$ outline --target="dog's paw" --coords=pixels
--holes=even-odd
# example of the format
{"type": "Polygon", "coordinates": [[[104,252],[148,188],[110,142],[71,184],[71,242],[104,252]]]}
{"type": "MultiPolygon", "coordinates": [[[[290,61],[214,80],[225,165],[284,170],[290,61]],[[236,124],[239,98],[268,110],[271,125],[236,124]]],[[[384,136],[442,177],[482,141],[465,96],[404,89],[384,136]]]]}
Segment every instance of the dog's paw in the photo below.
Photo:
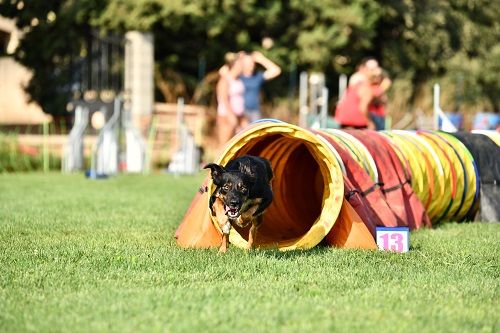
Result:
{"type": "Polygon", "coordinates": [[[228,249],[227,247],[222,247],[220,248],[219,249],[218,254],[223,254],[227,253],[228,249]]]}

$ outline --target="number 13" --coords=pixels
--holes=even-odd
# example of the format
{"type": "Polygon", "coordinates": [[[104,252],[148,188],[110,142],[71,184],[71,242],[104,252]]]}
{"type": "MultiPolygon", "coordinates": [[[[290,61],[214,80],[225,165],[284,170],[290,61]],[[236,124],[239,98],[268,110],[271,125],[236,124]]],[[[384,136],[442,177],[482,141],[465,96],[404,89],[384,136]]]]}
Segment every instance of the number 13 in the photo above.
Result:
{"type": "MultiPolygon", "coordinates": [[[[402,252],[404,247],[403,240],[403,235],[400,233],[391,233],[390,238],[392,241],[392,245],[390,245],[390,250],[398,252],[402,252]]],[[[386,234],[381,235],[381,237],[383,241],[383,245],[384,249],[389,249],[389,233],[384,233],[386,234]]]]}

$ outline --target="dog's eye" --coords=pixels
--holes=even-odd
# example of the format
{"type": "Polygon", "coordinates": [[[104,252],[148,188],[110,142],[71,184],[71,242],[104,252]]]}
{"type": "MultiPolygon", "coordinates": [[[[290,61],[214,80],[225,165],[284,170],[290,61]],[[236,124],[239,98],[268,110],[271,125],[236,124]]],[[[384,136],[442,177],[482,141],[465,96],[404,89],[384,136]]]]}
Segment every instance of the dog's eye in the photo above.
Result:
{"type": "Polygon", "coordinates": [[[223,186],[223,190],[227,191],[230,190],[231,186],[228,184],[226,184],[223,186]]]}
{"type": "Polygon", "coordinates": [[[247,187],[244,185],[240,184],[238,187],[239,191],[244,192],[244,193],[247,192],[247,187]]]}

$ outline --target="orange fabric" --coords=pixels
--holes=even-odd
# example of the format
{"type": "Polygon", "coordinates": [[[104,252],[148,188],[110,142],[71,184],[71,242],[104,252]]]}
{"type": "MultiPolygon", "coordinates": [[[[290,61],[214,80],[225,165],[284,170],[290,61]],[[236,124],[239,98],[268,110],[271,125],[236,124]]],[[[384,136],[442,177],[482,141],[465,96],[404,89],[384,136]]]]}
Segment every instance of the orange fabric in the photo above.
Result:
{"type": "MultiPolygon", "coordinates": [[[[220,246],[222,238],[221,234],[217,231],[212,222],[210,215],[210,210],[208,206],[208,193],[202,193],[198,192],[195,196],[182,221],[175,233],[175,237],[179,246],[187,248],[203,248],[216,247],[220,246]]],[[[208,177],[204,180],[203,187],[205,187],[208,183],[208,177]]]]}
{"type": "Polygon", "coordinates": [[[346,248],[377,249],[377,246],[372,235],[362,220],[350,204],[344,199],[342,205],[339,217],[331,230],[326,237],[326,243],[332,246],[346,248]]]}

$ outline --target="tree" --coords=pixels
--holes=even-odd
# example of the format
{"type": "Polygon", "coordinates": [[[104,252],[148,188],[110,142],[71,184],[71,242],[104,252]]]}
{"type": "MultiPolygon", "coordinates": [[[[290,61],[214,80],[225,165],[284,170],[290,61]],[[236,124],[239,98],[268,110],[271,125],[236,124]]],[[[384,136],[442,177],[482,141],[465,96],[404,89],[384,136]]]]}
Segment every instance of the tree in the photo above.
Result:
{"type": "MultiPolygon", "coordinates": [[[[217,68],[222,64],[225,51],[260,50],[280,65],[285,73],[295,69],[325,71],[330,88],[336,88],[336,78],[339,73],[351,74],[362,56],[375,55],[395,80],[392,96],[408,108],[412,105],[422,106],[430,103],[429,95],[433,81],[442,82],[451,93],[445,103],[451,109],[476,107],[499,110],[500,82],[497,74],[499,69],[500,7],[489,1],[439,0],[380,0],[298,0],[276,1],[254,0],[59,0],[60,1],[4,2],[0,4],[0,14],[18,18],[18,26],[29,29],[16,55],[20,62],[34,70],[33,79],[27,89],[33,99],[37,100],[48,113],[59,113],[69,98],[68,76],[71,59],[86,52],[85,39],[92,29],[102,32],[124,33],[129,30],[151,31],[155,37],[156,81],[163,99],[173,100],[177,95],[200,97],[200,82],[215,81],[217,68]],[[263,39],[272,40],[273,47],[263,47],[263,39]]],[[[287,76],[283,75],[268,87],[273,96],[285,96],[288,88],[287,76]]],[[[211,100],[197,99],[206,104],[211,100]]]]}
{"type": "MultiPolygon", "coordinates": [[[[348,72],[353,70],[355,64],[372,46],[371,42],[376,33],[374,27],[379,17],[380,9],[376,2],[363,0],[351,1],[334,0],[250,1],[223,0],[219,1],[203,0],[194,1],[172,0],[141,1],[127,0],[111,0],[97,21],[100,27],[115,30],[144,30],[153,31],[155,38],[155,50],[158,68],[157,74],[170,77],[182,76],[187,88],[179,90],[191,92],[199,81],[198,71],[200,61],[206,62],[208,71],[216,70],[222,63],[224,52],[242,50],[261,50],[274,60],[287,72],[296,67],[324,71],[348,72]],[[268,51],[262,47],[263,38],[270,38],[274,45],[268,51]]],[[[282,94],[286,91],[286,81],[275,87],[275,93],[282,94]]]]}
{"type": "Polygon", "coordinates": [[[456,94],[448,94],[449,98],[445,102],[447,108],[457,110],[461,104],[500,111],[500,81],[494,71],[500,64],[498,55],[500,36],[500,7],[489,1],[466,1],[456,0],[448,1],[440,0],[406,1],[388,0],[381,3],[383,14],[378,24],[375,44],[381,52],[380,56],[384,64],[388,65],[391,72],[410,81],[410,86],[414,87],[407,102],[414,103],[419,91],[427,88],[430,92],[431,81],[440,81],[450,90],[455,90],[456,94]]]}
{"type": "Polygon", "coordinates": [[[98,12],[102,11],[104,5],[98,0],[60,0],[58,1],[28,1],[0,2],[0,15],[16,18],[16,24],[24,33],[20,46],[15,54],[16,60],[32,70],[33,76],[26,89],[30,97],[41,105],[45,112],[53,114],[63,114],[66,110],[66,105],[71,97],[71,61],[85,51],[86,38],[90,32],[90,23],[98,12]]]}

